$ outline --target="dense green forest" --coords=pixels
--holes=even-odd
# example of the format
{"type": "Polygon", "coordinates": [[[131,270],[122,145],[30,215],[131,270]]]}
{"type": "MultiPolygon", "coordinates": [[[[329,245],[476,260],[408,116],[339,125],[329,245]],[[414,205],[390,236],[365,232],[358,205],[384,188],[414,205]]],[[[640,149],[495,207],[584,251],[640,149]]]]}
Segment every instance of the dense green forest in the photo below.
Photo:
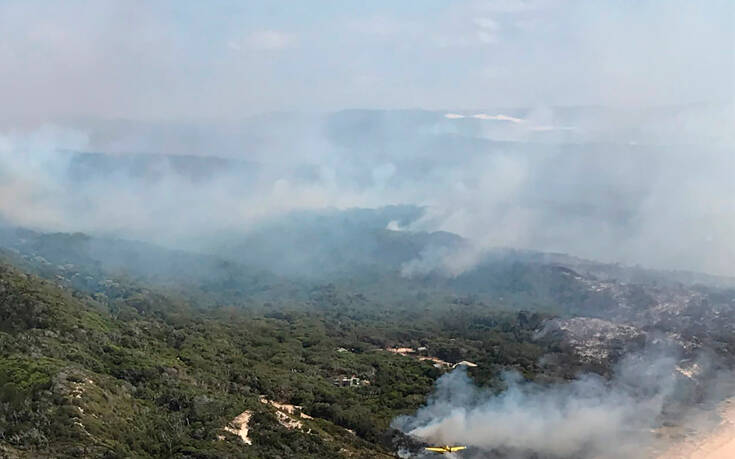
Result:
{"type": "MultiPolygon", "coordinates": [[[[683,282],[681,274],[633,270],[555,255],[505,250],[490,254],[476,268],[454,278],[431,273],[418,277],[402,276],[398,261],[382,265],[369,260],[398,245],[411,258],[432,235],[391,234],[375,228],[354,238],[375,237],[376,252],[357,250],[365,261],[327,279],[279,274],[225,257],[165,249],[149,244],[63,233],[47,234],[7,227],[0,234],[0,334],[0,452],[7,457],[266,457],[394,457],[400,451],[420,452],[423,442],[393,427],[397,416],[413,414],[428,401],[438,379],[460,363],[475,384],[496,395],[506,390],[504,375],[509,370],[541,386],[572,381],[589,372],[611,378],[618,359],[667,335],[684,368],[695,368],[703,351],[708,355],[708,369],[695,379],[683,378],[684,394],[675,402],[686,405],[701,400],[711,376],[728,367],[735,349],[733,290],[683,282]]],[[[339,251],[355,253],[348,242],[339,251]]]]}
{"type": "Polygon", "coordinates": [[[361,296],[340,291],[332,284],[313,289],[307,302],[282,306],[270,302],[254,309],[226,306],[202,309],[189,297],[170,295],[143,286],[117,281],[114,291],[91,293],[60,287],[4,264],[0,269],[2,411],[0,421],[4,453],[24,457],[129,457],[133,456],[226,457],[299,457],[338,456],[375,457],[392,452],[403,435],[390,429],[390,419],[418,408],[443,370],[428,362],[384,350],[396,346],[424,348],[434,356],[452,363],[467,359],[479,365],[470,372],[483,384],[492,384],[500,368],[515,367],[531,378],[536,374],[538,358],[559,343],[534,341],[531,336],[544,316],[536,313],[506,312],[471,302],[455,302],[418,314],[377,308],[361,296]],[[283,426],[271,405],[259,403],[260,398],[301,406],[308,417],[298,429],[283,426]],[[253,411],[250,427],[252,445],[245,445],[238,437],[223,431],[228,422],[247,409],[253,411]],[[335,387],[334,379],[347,376],[360,378],[360,387],[335,387]]]}

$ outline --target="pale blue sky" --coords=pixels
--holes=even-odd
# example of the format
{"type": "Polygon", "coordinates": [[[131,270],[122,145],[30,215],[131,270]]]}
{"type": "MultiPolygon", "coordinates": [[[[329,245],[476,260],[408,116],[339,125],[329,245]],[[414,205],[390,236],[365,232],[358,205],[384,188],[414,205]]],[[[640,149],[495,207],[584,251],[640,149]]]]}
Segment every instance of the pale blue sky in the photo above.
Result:
{"type": "Polygon", "coordinates": [[[60,117],[80,115],[155,119],[210,118],[237,118],[255,113],[278,110],[320,111],[347,108],[422,108],[437,109],[594,104],[632,106],[731,101],[733,96],[734,1],[505,0],[297,1],[36,1],[4,0],[0,2],[0,96],[4,101],[0,116],[60,117]]]}

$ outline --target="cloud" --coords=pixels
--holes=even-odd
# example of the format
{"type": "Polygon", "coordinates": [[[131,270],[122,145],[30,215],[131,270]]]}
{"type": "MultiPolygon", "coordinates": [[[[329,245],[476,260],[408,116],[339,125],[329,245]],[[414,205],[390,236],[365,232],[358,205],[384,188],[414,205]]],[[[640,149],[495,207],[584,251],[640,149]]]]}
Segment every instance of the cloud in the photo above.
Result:
{"type": "Polygon", "coordinates": [[[473,23],[477,26],[478,30],[476,32],[478,40],[485,44],[493,44],[497,42],[499,38],[499,34],[500,24],[491,18],[487,17],[478,17],[473,20],[473,23]]]}
{"type": "Polygon", "coordinates": [[[483,12],[496,13],[527,13],[553,7],[561,3],[556,0],[483,0],[473,3],[476,9],[483,12]]]}
{"type": "Polygon", "coordinates": [[[227,47],[232,50],[235,51],[240,51],[242,50],[242,46],[239,41],[233,40],[231,40],[227,42],[227,47]]]}
{"type": "Polygon", "coordinates": [[[235,120],[254,113],[284,110],[333,110],[347,107],[390,108],[424,107],[433,109],[598,104],[644,106],[733,99],[732,1],[676,2],[675,7],[661,9],[654,0],[631,4],[618,2],[520,1],[456,1],[409,9],[408,4],[378,1],[352,7],[342,2],[322,2],[315,5],[264,5],[249,1],[233,3],[213,2],[206,7],[196,2],[76,1],[63,2],[8,0],[0,3],[0,29],[7,32],[0,49],[0,121],[6,125],[19,120],[54,121],[74,117],[179,120],[196,118],[235,120]],[[366,85],[359,75],[372,75],[366,85]]]}
{"type": "Polygon", "coordinates": [[[263,50],[270,51],[287,49],[296,45],[296,37],[292,34],[282,32],[273,30],[260,30],[249,34],[244,41],[249,48],[256,50],[263,50]]]}
{"type": "Polygon", "coordinates": [[[510,116],[501,114],[493,115],[489,115],[484,113],[472,114],[472,118],[484,120],[491,120],[508,121],[514,123],[522,123],[524,120],[520,118],[510,116]]]}

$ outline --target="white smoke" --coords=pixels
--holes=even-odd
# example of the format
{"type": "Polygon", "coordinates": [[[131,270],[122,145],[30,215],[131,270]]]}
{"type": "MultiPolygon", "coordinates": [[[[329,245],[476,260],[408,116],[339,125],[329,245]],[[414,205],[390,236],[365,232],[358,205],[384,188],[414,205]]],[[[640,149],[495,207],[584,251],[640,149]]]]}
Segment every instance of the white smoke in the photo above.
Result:
{"type": "Polygon", "coordinates": [[[438,246],[429,246],[420,252],[419,256],[402,264],[401,267],[401,275],[407,278],[413,278],[425,276],[434,273],[438,273],[451,278],[458,276],[476,265],[482,260],[486,253],[485,251],[470,244],[464,244],[461,248],[438,246]]]}
{"type": "MultiPolygon", "coordinates": [[[[457,252],[431,247],[401,267],[404,276],[413,277],[435,272],[454,277],[478,264],[489,247],[509,247],[566,253],[605,262],[618,262],[667,269],[682,269],[728,275],[735,273],[734,204],[730,197],[735,191],[730,172],[735,166],[731,140],[678,134],[685,126],[705,137],[712,123],[712,133],[727,132],[721,125],[734,119],[711,111],[681,109],[668,123],[659,112],[639,114],[624,110],[569,111],[559,110],[533,110],[523,118],[557,126],[581,125],[579,143],[535,142],[531,133],[509,143],[487,140],[467,123],[492,124],[495,120],[446,119],[441,112],[358,112],[306,117],[304,124],[278,116],[242,123],[242,129],[200,130],[187,125],[169,130],[143,124],[81,129],[44,128],[37,131],[0,133],[0,217],[12,223],[49,231],[78,231],[145,240],[188,249],[193,241],[214,240],[224,233],[241,234],[266,219],[293,211],[412,204],[425,209],[424,216],[401,230],[449,231],[472,241],[457,252]],[[232,152],[228,160],[241,165],[237,170],[221,167],[199,181],[175,171],[166,156],[152,157],[142,175],[85,168],[83,176],[70,174],[65,150],[119,152],[120,145],[148,152],[180,153],[181,137],[191,130],[190,144],[232,152]],[[247,154],[234,154],[236,144],[248,146],[247,154]],[[114,140],[119,130],[128,141],[114,140]],[[658,137],[667,139],[667,146],[656,143],[658,137]],[[628,141],[639,140],[643,143],[632,147],[628,141]],[[459,134],[446,136],[455,127],[459,134]]],[[[510,135],[527,123],[499,122],[510,135]]],[[[128,158],[107,163],[125,170],[128,158]]],[[[210,166],[224,160],[213,158],[210,166]]]]}
{"type": "Polygon", "coordinates": [[[675,371],[676,359],[663,356],[635,355],[625,358],[618,366],[614,377],[610,382],[596,375],[586,375],[566,384],[543,385],[521,381],[521,377],[514,373],[505,374],[502,379],[507,388],[499,394],[475,386],[464,369],[458,369],[441,377],[436,384],[436,389],[425,406],[414,415],[397,418],[393,426],[424,441],[439,444],[463,444],[482,451],[500,451],[513,457],[540,454],[544,457],[563,457],[628,458],[645,457],[645,447],[652,441],[651,430],[656,426],[667,398],[673,394],[676,380],[675,371]]]}

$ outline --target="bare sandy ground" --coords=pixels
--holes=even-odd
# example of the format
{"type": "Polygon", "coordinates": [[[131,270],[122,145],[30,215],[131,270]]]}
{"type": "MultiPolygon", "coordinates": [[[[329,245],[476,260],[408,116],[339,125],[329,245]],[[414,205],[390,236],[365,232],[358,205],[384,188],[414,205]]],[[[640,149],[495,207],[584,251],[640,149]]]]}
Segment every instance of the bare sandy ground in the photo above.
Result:
{"type": "MultiPolygon", "coordinates": [[[[261,403],[270,405],[276,408],[276,415],[281,425],[289,429],[302,428],[304,424],[297,418],[310,420],[314,418],[300,411],[302,407],[289,404],[275,402],[267,399],[261,396],[260,399],[261,403]]],[[[240,437],[244,444],[251,445],[252,441],[249,437],[249,422],[254,412],[248,410],[235,417],[223,430],[240,437]]],[[[219,440],[225,440],[224,435],[218,435],[219,440]]]]}
{"type": "MultiPolygon", "coordinates": [[[[252,442],[248,435],[249,429],[249,422],[252,415],[252,411],[245,411],[232,420],[229,425],[224,427],[224,430],[240,437],[243,442],[247,445],[251,445],[252,442]]],[[[219,438],[224,440],[224,437],[219,438]]]]}
{"type": "Polygon", "coordinates": [[[658,459],[735,459],[735,398],[731,398],[723,403],[720,407],[720,416],[723,420],[713,431],[688,438],[674,445],[663,454],[658,457],[658,459]]]}

